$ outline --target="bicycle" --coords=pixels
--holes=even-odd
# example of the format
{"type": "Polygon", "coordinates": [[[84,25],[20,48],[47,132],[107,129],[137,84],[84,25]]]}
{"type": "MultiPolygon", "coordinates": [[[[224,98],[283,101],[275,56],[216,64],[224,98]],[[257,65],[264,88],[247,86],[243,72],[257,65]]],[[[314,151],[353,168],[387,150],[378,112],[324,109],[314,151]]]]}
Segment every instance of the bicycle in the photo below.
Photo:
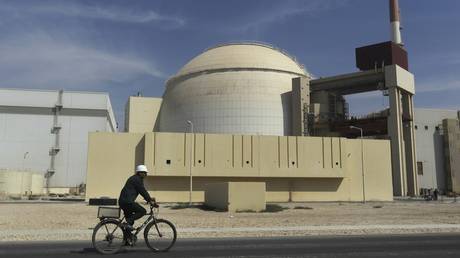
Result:
{"type": "Polygon", "coordinates": [[[144,239],[147,246],[154,252],[167,252],[176,243],[177,234],[175,226],[169,221],[164,219],[158,218],[159,210],[159,206],[150,204],[150,212],[145,215],[149,216],[140,226],[134,229],[134,232],[128,232],[122,224],[125,219],[125,216],[120,220],[120,208],[108,207],[99,207],[98,212],[98,217],[101,221],[96,225],[93,231],[92,240],[93,247],[101,254],[114,254],[120,251],[125,246],[134,246],[137,240],[137,234],[144,229],[144,239]]]}

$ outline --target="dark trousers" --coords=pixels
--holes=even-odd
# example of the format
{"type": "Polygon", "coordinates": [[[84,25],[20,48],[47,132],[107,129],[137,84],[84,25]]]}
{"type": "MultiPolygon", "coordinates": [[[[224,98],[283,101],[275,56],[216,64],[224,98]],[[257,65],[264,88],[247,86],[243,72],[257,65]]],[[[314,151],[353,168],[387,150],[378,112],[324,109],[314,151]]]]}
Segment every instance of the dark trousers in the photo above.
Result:
{"type": "Polygon", "coordinates": [[[126,204],[120,204],[120,207],[123,211],[125,215],[126,220],[128,224],[133,225],[135,220],[136,220],[142,217],[146,214],[146,210],[140,205],[137,203],[128,203],[126,204]]]}

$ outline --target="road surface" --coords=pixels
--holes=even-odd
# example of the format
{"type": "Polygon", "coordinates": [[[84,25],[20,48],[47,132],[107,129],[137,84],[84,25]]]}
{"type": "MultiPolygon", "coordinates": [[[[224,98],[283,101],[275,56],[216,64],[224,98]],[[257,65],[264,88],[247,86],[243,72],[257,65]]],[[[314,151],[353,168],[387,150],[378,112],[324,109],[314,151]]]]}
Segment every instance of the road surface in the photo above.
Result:
{"type": "MultiPolygon", "coordinates": [[[[430,235],[355,236],[317,237],[313,236],[277,238],[235,238],[213,239],[179,239],[171,251],[167,253],[151,253],[141,241],[137,247],[128,248],[121,253],[114,255],[114,257],[248,257],[384,257],[460,257],[460,234],[428,234],[430,235]]],[[[67,242],[0,242],[0,257],[45,257],[49,258],[102,257],[91,246],[89,241],[67,242]]]]}

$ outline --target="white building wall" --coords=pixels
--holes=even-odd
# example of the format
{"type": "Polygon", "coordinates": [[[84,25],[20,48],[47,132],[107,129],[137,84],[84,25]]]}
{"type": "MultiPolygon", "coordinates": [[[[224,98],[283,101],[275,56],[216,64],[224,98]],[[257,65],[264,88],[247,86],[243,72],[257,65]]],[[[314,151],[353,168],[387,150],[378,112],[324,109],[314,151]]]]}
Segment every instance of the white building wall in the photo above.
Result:
{"type": "Polygon", "coordinates": [[[52,117],[48,115],[7,114],[0,112],[0,168],[21,169],[32,169],[38,171],[46,171],[49,165],[49,156],[48,152],[51,145],[52,139],[49,126],[45,126],[53,123],[52,117]]]}
{"type": "MultiPolygon", "coordinates": [[[[32,90],[0,89],[0,168],[17,169],[27,169],[45,174],[50,167],[51,157],[49,152],[55,141],[55,134],[50,133],[54,122],[54,115],[52,110],[58,99],[59,91],[40,91],[32,90]]],[[[50,187],[73,187],[86,182],[86,166],[88,133],[96,131],[116,131],[116,125],[108,94],[102,93],[76,92],[68,92],[64,91],[62,100],[63,108],[57,121],[62,128],[59,133],[60,150],[55,157],[55,173],[49,180],[50,187]]]]}
{"type": "Polygon", "coordinates": [[[442,124],[442,120],[448,118],[457,118],[457,110],[448,110],[428,109],[416,108],[414,111],[414,120],[416,128],[415,132],[416,146],[417,162],[422,162],[423,166],[423,175],[420,175],[417,170],[417,173],[419,188],[438,189],[444,191],[446,188],[446,177],[444,165],[444,150],[442,124]]]}

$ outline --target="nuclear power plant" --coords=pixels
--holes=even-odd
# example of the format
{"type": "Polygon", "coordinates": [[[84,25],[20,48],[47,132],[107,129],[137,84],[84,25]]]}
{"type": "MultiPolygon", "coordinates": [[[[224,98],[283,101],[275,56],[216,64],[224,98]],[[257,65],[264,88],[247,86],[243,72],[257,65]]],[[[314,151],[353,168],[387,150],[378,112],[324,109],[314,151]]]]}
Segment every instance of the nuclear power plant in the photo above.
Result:
{"type": "MultiPolygon", "coordinates": [[[[358,72],[316,79],[309,74],[303,65],[285,51],[267,44],[248,42],[228,43],[209,48],[184,65],[166,84],[163,98],[130,97],[126,106],[125,128],[127,133],[122,134],[90,133],[88,168],[88,185],[87,198],[115,195],[136,164],[146,164],[151,171],[147,182],[154,195],[165,201],[204,201],[208,187],[216,183],[260,183],[265,191],[266,201],[332,201],[392,200],[393,196],[418,195],[416,170],[413,96],[415,92],[414,76],[409,71],[407,52],[403,46],[400,32],[398,2],[390,0],[391,41],[357,48],[355,53],[358,72]],[[345,95],[381,90],[389,97],[389,108],[373,118],[350,119],[345,95]],[[106,172],[100,168],[108,162],[102,153],[116,156],[114,167],[106,172]],[[99,187],[102,181],[111,187],[99,187]],[[119,150],[124,145],[124,152],[119,150]]],[[[246,188],[247,194],[257,195],[246,188]]]]}
{"type": "MultiPolygon", "coordinates": [[[[136,165],[145,164],[149,170],[145,187],[162,202],[202,202],[211,197],[226,196],[226,201],[237,192],[242,196],[258,196],[268,202],[313,201],[390,201],[395,196],[418,196],[426,189],[439,189],[443,193],[460,192],[460,156],[455,146],[460,146],[460,112],[454,111],[414,109],[415,79],[410,70],[409,56],[400,31],[400,14],[397,0],[389,0],[391,41],[356,47],[355,54],[357,71],[328,77],[315,78],[303,64],[285,50],[263,42],[231,42],[217,45],[198,53],[165,82],[163,97],[130,96],[125,107],[124,132],[116,132],[110,104],[106,105],[97,131],[88,129],[86,177],[80,173],[78,177],[67,175],[53,164],[46,172],[45,186],[52,187],[86,182],[86,199],[104,197],[116,198],[125,181],[134,171],[136,165]],[[374,91],[379,92],[388,99],[388,108],[359,117],[351,116],[346,96],[374,91]]],[[[62,105],[50,110],[59,118],[62,105]]],[[[59,150],[50,160],[60,161],[59,150]]],[[[63,124],[55,122],[58,134],[63,124]]],[[[86,147],[86,142],[81,142],[80,147],[86,147]]]]}

